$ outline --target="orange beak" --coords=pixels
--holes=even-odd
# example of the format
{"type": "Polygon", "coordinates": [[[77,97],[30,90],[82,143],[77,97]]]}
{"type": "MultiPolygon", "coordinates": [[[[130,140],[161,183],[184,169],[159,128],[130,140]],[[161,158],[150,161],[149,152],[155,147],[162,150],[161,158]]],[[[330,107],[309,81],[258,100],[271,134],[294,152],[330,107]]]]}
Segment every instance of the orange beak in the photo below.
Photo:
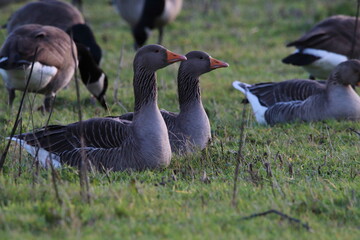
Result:
{"type": "Polygon", "coordinates": [[[225,62],[218,60],[214,58],[210,57],[210,69],[215,69],[225,67],[229,67],[229,64],[225,62]]]}
{"type": "Polygon", "coordinates": [[[167,62],[170,63],[175,63],[175,62],[187,60],[188,59],[184,56],[179,54],[177,54],[168,50],[167,51],[167,62]]]}

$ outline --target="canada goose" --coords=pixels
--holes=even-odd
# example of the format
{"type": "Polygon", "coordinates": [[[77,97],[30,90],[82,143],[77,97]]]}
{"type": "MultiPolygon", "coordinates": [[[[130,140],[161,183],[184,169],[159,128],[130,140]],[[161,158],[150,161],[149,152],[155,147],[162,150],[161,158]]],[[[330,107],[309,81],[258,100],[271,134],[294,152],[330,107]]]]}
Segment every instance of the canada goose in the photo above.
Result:
{"type": "Polygon", "coordinates": [[[290,97],[290,101],[286,101],[286,94],[280,93],[275,93],[274,98],[278,95],[284,97],[283,101],[273,100],[275,104],[267,106],[266,102],[270,103],[269,99],[270,95],[265,92],[265,99],[261,91],[255,92],[250,90],[252,87],[247,84],[235,81],[234,85],[238,89],[245,93],[246,96],[252,106],[256,119],[260,123],[273,125],[277,123],[293,122],[298,120],[305,121],[316,121],[328,119],[337,119],[360,120],[360,98],[350,85],[360,85],[360,61],[353,59],[340,64],[334,69],[329,77],[325,86],[317,85],[322,83],[312,83],[308,80],[290,80],[285,83],[287,87],[281,88],[285,91],[289,91],[294,94],[294,89],[301,87],[300,92],[310,95],[302,100],[293,100],[302,95],[300,94],[294,97],[290,97]],[[305,88],[311,88],[314,93],[310,94],[305,88]]]}
{"type": "Polygon", "coordinates": [[[57,27],[65,31],[71,35],[78,49],[79,68],[82,81],[91,93],[100,103],[106,110],[107,108],[105,96],[108,84],[107,76],[99,66],[102,55],[101,49],[96,42],[95,37],[92,31],[85,21],[81,13],[75,7],[68,3],[55,0],[47,0],[45,1],[31,2],[25,5],[12,14],[6,25],[8,33],[12,33],[16,28],[25,24],[34,24],[49,25],[57,27]]]}
{"type": "Polygon", "coordinates": [[[163,30],[164,26],[174,20],[180,12],[182,7],[182,0],[113,0],[113,4],[118,11],[121,16],[131,27],[133,36],[135,40],[134,48],[136,49],[144,45],[148,38],[151,29],[157,28],[159,31],[158,43],[161,44],[163,36],[163,30]]]}
{"type": "MultiPolygon", "coordinates": [[[[360,57],[360,45],[358,40],[353,49],[353,44],[355,43],[354,34],[356,22],[356,18],[343,15],[336,15],[325,19],[314,26],[313,28],[298,39],[287,44],[286,47],[296,47],[296,51],[292,54],[282,60],[283,63],[290,64],[297,66],[301,66],[310,73],[310,78],[313,79],[317,78],[322,79],[326,79],[334,68],[340,63],[352,58],[360,57]]],[[[360,24],[358,21],[356,35],[356,39],[360,39],[360,24]]]]}
{"type": "Polygon", "coordinates": [[[45,127],[33,133],[27,133],[15,136],[12,140],[20,142],[28,152],[35,156],[37,151],[40,162],[45,166],[51,161],[57,167],[64,163],[78,167],[84,154],[92,164],[99,169],[103,168],[115,171],[119,171],[127,169],[140,170],[148,168],[159,168],[169,165],[171,158],[171,149],[165,124],[157,105],[157,91],[155,71],[178,61],[186,60],[186,57],[171,52],[159,45],[147,45],[137,51],[134,61],[134,82],[133,82],[135,98],[134,117],[132,122],[125,120],[106,118],[94,118],[81,122],[73,123],[65,126],[55,125],[45,127]],[[79,140],[83,138],[83,146],[79,140]]]}
{"type": "MultiPolygon", "coordinates": [[[[175,153],[182,154],[193,151],[196,149],[204,149],[210,140],[211,138],[210,125],[209,120],[202,104],[199,83],[199,77],[203,74],[211,71],[215,69],[229,66],[228,64],[213,58],[206,53],[201,51],[192,51],[185,55],[188,60],[181,62],[178,73],[178,93],[180,112],[178,113],[169,112],[165,110],[160,110],[167,126],[172,152],[175,153]]],[[[132,120],[133,112],[120,116],[121,119],[132,120]]]]}
{"type": "Polygon", "coordinates": [[[34,67],[28,87],[28,92],[33,92],[40,93],[45,95],[44,107],[47,112],[51,109],[52,102],[57,92],[68,85],[72,77],[77,66],[76,52],[76,48],[74,43],[71,39],[65,32],[58,28],[50,26],[46,26],[35,24],[29,24],[19,27],[8,36],[0,51],[0,72],[5,82],[6,87],[9,93],[9,104],[12,105],[15,95],[15,90],[19,90],[24,91],[29,74],[31,70],[32,62],[34,60],[34,67]],[[35,57],[36,48],[38,50],[35,57]]]}

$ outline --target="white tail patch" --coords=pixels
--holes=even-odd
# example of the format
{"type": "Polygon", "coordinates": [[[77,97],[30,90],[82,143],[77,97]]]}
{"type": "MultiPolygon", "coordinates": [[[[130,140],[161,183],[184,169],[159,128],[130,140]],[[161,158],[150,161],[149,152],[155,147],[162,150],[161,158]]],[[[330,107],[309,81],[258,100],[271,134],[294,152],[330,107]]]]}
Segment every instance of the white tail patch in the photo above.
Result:
{"type": "Polygon", "coordinates": [[[9,58],[7,57],[3,57],[0,59],[0,63],[5,61],[9,58]]]}
{"type": "Polygon", "coordinates": [[[257,96],[253,94],[249,91],[247,91],[246,94],[246,96],[251,105],[256,119],[258,123],[263,124],[267,124],[266,120],[265,119],[265,112],[266,112],[268,108],[261,105],[257,96]]]}
{"type": "MultiPolygon", "coordinates": [[[[57,155],[49,152],[42,148],[38,148],[30,145],[26,143],[26,141],[13,137],[11,140],[16,142],[17,143],[22,147],[30,154],[34,157],[37,156],[37,158],[43,167],[48,167],[50,163],[51,164],[56,168],[61,168],[60,157],[57,155]]],[[[9,137],[5,139],[10,139],[10,138],[9,137]]]]}
{"type": "Polygon", "coordinates": [[[268,108],[260,104],[258,97],[250,92],[247,87],[250,87],[251,85],[237,81],[234,81],[233,84],[232,84],[234,88],[244,93],[251,105],[256,119],[258,123],[263,124],[267,124],[266,120],[264,115],[268,108]]]}
{"type": "Polygon", "coordinates": [[[232,84],[232,86],[236,89],[240,91],[246,95],[246,89],[240,85],[242,85],[247,87],[251,86],[251,85],[244,83],[243,83],[239,81],[234,81],[232,84]]]}

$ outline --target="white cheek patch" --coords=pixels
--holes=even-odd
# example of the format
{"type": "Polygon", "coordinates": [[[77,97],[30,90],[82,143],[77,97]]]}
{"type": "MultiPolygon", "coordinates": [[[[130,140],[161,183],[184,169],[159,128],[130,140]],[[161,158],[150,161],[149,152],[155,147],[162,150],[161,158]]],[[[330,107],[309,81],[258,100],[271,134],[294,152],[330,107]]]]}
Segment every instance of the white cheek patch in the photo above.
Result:
{"type": "Polygon", "coordinates": [[[105,83],[105,75],[103,72],[97,82],[91,83],[86,85],[87,89],[96,97],[97,97],[102,93],[105,83]]]}

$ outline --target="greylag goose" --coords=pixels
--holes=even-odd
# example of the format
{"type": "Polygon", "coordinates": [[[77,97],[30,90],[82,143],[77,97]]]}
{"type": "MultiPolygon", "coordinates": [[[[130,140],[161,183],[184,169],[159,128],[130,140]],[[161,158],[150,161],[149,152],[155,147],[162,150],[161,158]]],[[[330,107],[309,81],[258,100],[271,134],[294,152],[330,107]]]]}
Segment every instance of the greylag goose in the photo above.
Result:
{"type": "MultiPolygon", "coordinates": [[[[211,138],[210,125],[209,120],[202,104],[199,83],[199,77],[203,74],[211,71],[215,69],[229,66],[228,64],[219,60],[213,58],[206,53],[201,51],[193,51],[186,54],[187,59],[188,60],[181,62],[178,73],[178,93],[180,109],[180,113],[169,112],[165,110],[161,110],[161,113],[164,119],[168,129],[169,137],[172,150],[173,153],[182,154],[191,152],[197,149],[204,149],[210,140],[211,138]]],[[[120,119],[132,120],[133,112],[120,116],[120,119]]]]}
{"type": "MultiPolygon", "coordinates": [[[[246,95],[247,91],[256,96],[259,100],[260,104],[268,108],[278,102],[286,102],[300,100],[304,100],[310,96],[321,92],[325,91],[326,87],[326,81],[318,80],[320,81],[315,81],[307,79],[293,79],[280,82],[271,82],[257,83],[252,85],[236,81],[233,82],[233,87],[246,95]]],[[[248,104],[248,101],[244,102],[248,104]]]]}
{"type": "Polygon", "coordinates": [[[360,61],[353,59],[339,64],[332,72],[327,81],[325,87],[312,82],[308,80],[290,80],[285,82],[280,89],[286,91],[290,91],[286,94],[276,92],[272,95],[265,91],[265,95],[260,90],[256,92],[252,91],[252,86],[241,82],[234,82],[235,87],[245,93],[246,96],[252,106],[256,119],[260,123],[273,125],[277,123],[283,123],[297,121],[317,121],[329,119],[337,119],[360,120],[360,98],[351,86],[360,85],[360,61]],[[296,88],[300,88],[300,94],[296,93],[296,88]],[[292,92],[296,96],[288,98],[292,92]],[[307,97],[303,97],[302,94],[307,94],[307,97]]]}
{"type": "Polygon", "coordinates": [[[12,105],[15,95],[15,90],[19,90],[24,91],[31,68],[33,59],[35,62],[34,67],[28,87],[28,92],[33,92],[40,93],[45,95],[44,107],[47,112],[51,109],[53,99],[58,91],[67,86],[71,79],[77,66],[77,60],[73,53],[76,55],[76,46],[69,36],[65,32],[58,28],[50,26],[46,26],[35,24],[28,24],[19,27],[8,36],[0,51],[0,73],[2,76],[9,94],[9,104],[12,105]],[[34,58],[36,49],[38,49],[35,60],[34,58]]]}
{"type": "Polygon", "coordinates": [[[86,23],[80,11],[70,4],[65,2],[54,0],[32,2],[25,5],[12,14],[6,25],[8,33],[12,33],[16,28],[25,24],[36,24],[56,26],[71,35],[78,49],[79,68],[82,81],[93,96],[98,100],[102,107],[107,108],[105,97],[108,84],[107,76],[99,66],[101,60],[102,54],[101,48],[97,43],[94,35],[90,27],[86,23]]]}
{"type": "MultiPolygon", "coordinates": [[[[287,47],[296,47],[296,51],[292,54],[282,60],[283,63],[297,66],[301,66],[310,73],[310,78],[313,79],[317,78],[322,79],[326,79],[334,68],[338,64],[352,58],[360,57],[360,45],[357,41],[353,50],[354,34],[356,21],[355,17],[340,15],[336,15],[325,19],[314,26],[313,28],[298,39],[287,44],[287,47]]],[[[356,39],[360,39],[360,24],[358,21],[356,35],[356,39]]]]}
{"type": "Polygon", "coordinates": [[[182,7],[182,0],[113,0],[113,3],[120,15],[131,27],[133,36],[135,40],[135,44],[134,45],[135,49],[144,45],[147,40],[149,36],[149,29],[157,28],[159,31],[158,43],[161,44],[163,36],[163,30],[164,26],[174,20],[180,12],[182,7]]]}
{"type": "Polygon", "coordinates": [[[171,149],[166,126],[157,105],[157,91],[155,71],[178,61],[186,60],[186,57],[171,52],[159,45],[148,45],[139,49],[134,60],[134,79],[133,83],[135,98],[134,116],[132,121],[108,118],[93,118],[85,121],[73,123],[65,126],[55,125],[45,127],[33,133],[27,133],[15,136],[12,140],[20,142],[28,152],[35,156],[37,151],[40,162],[45,166],[50,161],[56,166],[63,164],[79,166],[83,155],[98,169],[106,169],[117,171],[128,169],[138,170],[160,168],[169,165],[171,157],[171,149]]]}

